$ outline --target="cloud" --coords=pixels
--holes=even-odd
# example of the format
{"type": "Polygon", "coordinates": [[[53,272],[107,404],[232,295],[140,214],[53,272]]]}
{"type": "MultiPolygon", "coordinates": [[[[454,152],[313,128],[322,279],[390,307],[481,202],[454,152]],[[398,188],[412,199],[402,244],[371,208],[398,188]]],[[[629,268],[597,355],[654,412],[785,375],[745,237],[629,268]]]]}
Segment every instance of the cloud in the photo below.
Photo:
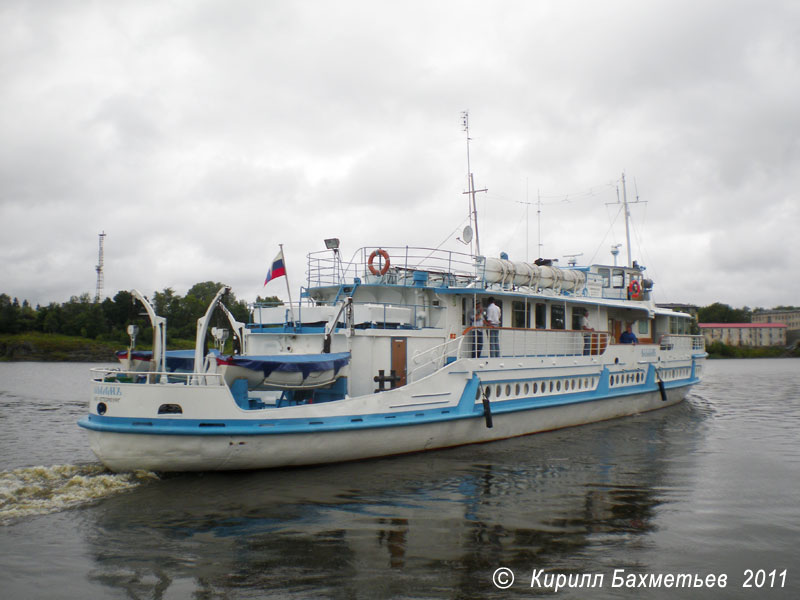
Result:
{"type": "Polygon", "coordinates": [[[460,127],[460,111],[471,110],[471,164],[479,189],[482,251],[538,255],[537,199],[541,196],[542,253],[554,257],[583,252],[581,259],[611,262],[610,245],[625,242],[617,201],[620,174],[626,171],[634,225],[632,254],[655,273],[659,300],[751,305],[800,304],[800,284],[781,275],[800,260],[792,238],[796,228],[800,118],[794,106],[800,93],[799,10],[792,2],[507,2],[415,2],[387,5],[364,2],[174,2],[66,3],[45,7],[14,0],[0,6],[0,136],[0,291],[41,303],[94,290],[98,232],[106,230],[106,290],[175,288],[181,294],[196,281],[217,280],[232,284],[239,298],[259,295],[267,262],[284,242],[294,286],[303,282],[306,252],[320,248],[325,237],[338,236],[349,253],[362,245],[423,245],[465,250],[455,239],[467,215],[465,136],[460,127]]]}

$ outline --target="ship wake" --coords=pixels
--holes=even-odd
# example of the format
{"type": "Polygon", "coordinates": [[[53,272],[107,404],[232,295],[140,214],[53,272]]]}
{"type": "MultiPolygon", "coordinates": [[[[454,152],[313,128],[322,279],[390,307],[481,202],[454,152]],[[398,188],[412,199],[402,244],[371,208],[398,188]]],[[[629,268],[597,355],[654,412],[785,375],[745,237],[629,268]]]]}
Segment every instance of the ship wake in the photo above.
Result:
{"type": "Polygon", "coordinates": [[[24,467],[8,471],[0,471],[0,525],[5,525],[29,516],[48,514],[85,505],[134,488],[159,477],[153,473],[145,471],[116,474],[109,472],[103,465],[63,465],[24,467]]]}

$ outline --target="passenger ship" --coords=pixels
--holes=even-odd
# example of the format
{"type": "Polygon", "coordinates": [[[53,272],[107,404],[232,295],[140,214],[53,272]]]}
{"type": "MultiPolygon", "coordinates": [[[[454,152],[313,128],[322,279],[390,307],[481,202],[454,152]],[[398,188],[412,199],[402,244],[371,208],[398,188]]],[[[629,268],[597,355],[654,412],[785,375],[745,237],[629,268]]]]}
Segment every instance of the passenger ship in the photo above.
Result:
{"type": "Polygon", "coordinates": [[[93,369],[90,411],[81,421],[96,456],[112,470],[172,471],[269,468],[356,460],[498,440],[630,415],[677,404],[700,379],[705,354],[702,336],[689,335],[690,316],[657,307],[652,298],[652,284],[640,266],[557,267],[549,261],[531,263],[421,248],[385,247],[359,249],[348,263],[341,260],[338,248],[308,254],[308,279],[298,304],[253,307],[251,323],[238,323],[222,304],[223,288],[198,323],[195,357],[165,352],[165,323],[146,302],[156,333],[153,353],[124,353],[122,369],[93,369]],[[229,316],[239,354],[203,353],[210,315],[218,307],[229,316]],[[468,320],[477,302],[486,306],[491,296],[501,313],[498,327],[473,327],[468,320]],[[638,343],[620,343],[621,331],[631,323],[638,343]]]}
{"type": "MultiPolygon", "coordinates": [[[[480,254],[474,180],[469,168],[469,131],[465,112],[471,226],[463,230],[470,253],[402,246],[363,247],[343,262],[337,238],[326,240],[326,250],[309,253],[300,303],[271,307],[254,305],[249,323],[239,323],[221,301],[227,288],[221,288],[198,323],[195,352],[166,352],[166,322],[137,290],[132,293],[145,306],[154,329],[153,352],[134,351],[135,331],[129,351],[120,353],[123,369],[93,369],[89,414],[79,421],[96,456],[110,469],[168,471],[260,469],[350,461],[499,440],[630,415],[677,404],[699,380],[705,356],[703,336],[689,335],[691,315],[658,308],[652,298],[653,283],[629,256],[626,266],[557,267],[551,259],[531,263],[480,254]],[[211,315],[218,308],[227,315],[236,345],[234,354],[204,351],[211,315]],[[489,306],[497,322],[485,327],[476,305],[489,306]],[[637,343],[623,343],[622,332],[632,326],[637,343]]],[[[623,179],[623,200],[628,231],[628,210],[623,179]]],[[[228,330],[214,332],[221,342],[228,330]]]]}

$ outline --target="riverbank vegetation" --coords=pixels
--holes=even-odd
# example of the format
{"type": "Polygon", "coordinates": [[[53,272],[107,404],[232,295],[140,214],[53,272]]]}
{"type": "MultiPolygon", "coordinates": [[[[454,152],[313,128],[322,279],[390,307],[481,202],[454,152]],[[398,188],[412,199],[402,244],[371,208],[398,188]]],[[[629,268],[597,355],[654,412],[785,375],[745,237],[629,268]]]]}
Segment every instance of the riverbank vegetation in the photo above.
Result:
{"type": "MultiPolygon", "coordinates": [[[[697,314],[697,321],[700,323],[750,323],[754,314],[766,310],[761,308],[752,309],[746,306],[741,308],[734,308],[727,304],[717,302],[712,304],[698,309],[697,314]]],[[[800,310],[800,308],[793,306],[777,306],[767,310],[774,311],[793,310],[800,310]]]]}
{"type": "MultiPolygon", "coordinates": [[[[67,302],[34,307],[26,300],[20,301],[0,292],[0,360],[59,360],[96,361],[115,360],[114,351],[128,347],[127,325],[134,324],[139,327],[136,347],[149,350],[152,339],[152,328],[141,304],[127,291],[120,291],[113,297],[96,303],[86,294],[74,296],[67,302]]],[[[168,344],[170,349],[193,348],[195,339],[197,319],[202,316],[222,284],[208,281],[193,285],[183,297],[170,288],[154,292],[150,300],[157,314],[167,319],[168,344]]],[[[222,300],[237,320],[248,323],[249,313],[247,303],[236,298],[232,291],[222,300]]],[[[216,311],[211,326],[230,328],[228,323],[221,311],[216,311]]],[[[259,299],[259,301],[281,303],[277,298],[259,299]]]]}
{"type": "MultiPolygon", "coordinates": [[[[128,347],[127,325],[135,323],[139,328],[137,348],[149,350],[152,337],[152,329],[143,308],[128,291],[120,291],[113,297],[95,303],[87,293],[63,303],[32,307],[27,300],[20,301],[0,292],[0,360],[38,360],[115,361],[114,351],[128,347]]],[[[208,281],[194,284],[183,297],[170,288],[154,292],[151,301],[157,314],[167,318],[168,344],[170,349],[194,348],[197,319],[202,316],[222,284],[208,281]]],[[[800,357],[800,348],[767,347],[759,348],[729,346],[715,341],[706,348],[711,358],[756,358],[794,356],[800,357]]],[[[747,307],[737,309],[721,302],[698,309],[698,321],[721,323],[749,322],[754,311],[747,307]]],[[[248,305],[230,292],[223,301],[238,321],[249,322],[248,305]]],[[[228,328],[228,324],[223,315],[216,311],[213,326],[228,328]]],[[[277,297],[259,298],[257,302],[281,304],[277,297]]],[[[775,307],[775,311],[795,307],[775,307]]]]}
{"type": "Polygon", "coordinates": [[[778,358],[791,357],[800,358],[800,345],[796,345],[793,349],[788,349],[783,346],[769,346],[763,347],[741,346],[734,346],[715,341],[705,347],[711,359],[738,358],[778,358]]]}

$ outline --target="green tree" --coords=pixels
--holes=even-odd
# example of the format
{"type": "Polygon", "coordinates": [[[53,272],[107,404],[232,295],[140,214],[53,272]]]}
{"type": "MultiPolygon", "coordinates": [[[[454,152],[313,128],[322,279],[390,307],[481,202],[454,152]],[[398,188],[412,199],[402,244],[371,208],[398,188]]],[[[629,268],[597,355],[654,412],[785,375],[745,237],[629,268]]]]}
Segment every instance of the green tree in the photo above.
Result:
{"type": "Polygon", "coordinates": [[[750,308],[746,307],[739,309],[735,309],[727,304],[717,302],[708,306],[698,309],[698,322],[703,323],[743,323],[750,322],[752,313],[750,308]]]}

